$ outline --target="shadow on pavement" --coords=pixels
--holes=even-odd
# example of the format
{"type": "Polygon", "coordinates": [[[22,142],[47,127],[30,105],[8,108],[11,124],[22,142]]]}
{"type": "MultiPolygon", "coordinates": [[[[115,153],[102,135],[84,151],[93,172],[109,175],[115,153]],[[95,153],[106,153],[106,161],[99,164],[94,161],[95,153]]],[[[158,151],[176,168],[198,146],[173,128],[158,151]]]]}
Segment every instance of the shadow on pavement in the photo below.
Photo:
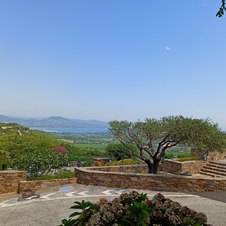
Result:
{"type": "Polygon", "coordinates": [[[219,201],[225,203],[226,203],[226,191],[215,191],[213,192],[196,192],[191,194],[195,195],[199,195],[198,196],[214,200],[219,201]]]}

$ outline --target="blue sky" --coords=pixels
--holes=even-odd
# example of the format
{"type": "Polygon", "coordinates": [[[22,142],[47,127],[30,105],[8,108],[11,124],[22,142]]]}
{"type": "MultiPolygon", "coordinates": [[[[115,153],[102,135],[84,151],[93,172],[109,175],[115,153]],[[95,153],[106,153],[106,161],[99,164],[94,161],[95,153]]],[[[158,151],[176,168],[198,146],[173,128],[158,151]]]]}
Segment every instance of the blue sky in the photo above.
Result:
{"type": "Polygon", "coordinates": [[[93,119],[105,121],[116,120],[125,120],[134,121],[173,115],[180,115],[197,118],[210,118],[226,131],[226,76],[225,72],[226,60],[226,17],[220,18],[214,17],[221,4],[221,0],[84,0],[7,0],[2,0],[0,6],[0,114],[25,117],[39,117],[58,116],[81,119],[93,119]]]}

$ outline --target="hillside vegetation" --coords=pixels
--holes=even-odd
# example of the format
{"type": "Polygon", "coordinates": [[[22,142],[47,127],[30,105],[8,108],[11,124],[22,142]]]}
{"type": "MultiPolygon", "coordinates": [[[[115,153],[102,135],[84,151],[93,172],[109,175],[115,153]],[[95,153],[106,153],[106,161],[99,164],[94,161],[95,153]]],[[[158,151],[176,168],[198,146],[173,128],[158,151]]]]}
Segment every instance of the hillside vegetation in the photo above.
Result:
{"type": "Polygon", "coordinates": [[[0,150],[6,152],[11,156],[9,157],[13,157],[17,154],[21,153],[30,148],[44,148],[48,149],[55,146],[59,145],[59,142],[55,139],[50,136],[34,130],[30,130],[28,127],[24,127],[18,124],[14,123],[0,123],[0,150]]]}
{"type": "Polygon", "coordinates": [[[40,132],[42,131],[31,130],[27,127],[25,127],[15,123],[0,123],[0,169],[4,169],[9,168],[23,169],[28,171],[31,169],[36,172],[45,168],[53,167],[57,168],[63,165],[68,165],[72,160],[81,161],[85,163],[90,165],[92,157],[102,157],[104,152],[105,151],[91,150],[86,150],[69,143],[57,139],[53,137],[46,133],[40,132]]]}

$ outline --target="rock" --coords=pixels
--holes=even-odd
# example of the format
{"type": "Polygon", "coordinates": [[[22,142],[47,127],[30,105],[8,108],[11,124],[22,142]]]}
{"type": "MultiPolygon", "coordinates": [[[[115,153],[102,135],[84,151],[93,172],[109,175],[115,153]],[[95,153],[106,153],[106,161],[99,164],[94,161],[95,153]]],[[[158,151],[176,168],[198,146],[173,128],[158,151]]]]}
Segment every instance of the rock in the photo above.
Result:
{"type": "Polygon", "coordinates": [[[187,171],[184,173],[180,173],[180,175],[187,176],[192,176],[192,174],[187,171]]]}
{"type": "Polygon", "coordinates": [[[31,199],[40,198],[40,194],[36,194],[36,193],[29,189],[27,189],[23,191],[21,195],[22,196],[18,198],[18,201],[31,200],[31,199]]]}

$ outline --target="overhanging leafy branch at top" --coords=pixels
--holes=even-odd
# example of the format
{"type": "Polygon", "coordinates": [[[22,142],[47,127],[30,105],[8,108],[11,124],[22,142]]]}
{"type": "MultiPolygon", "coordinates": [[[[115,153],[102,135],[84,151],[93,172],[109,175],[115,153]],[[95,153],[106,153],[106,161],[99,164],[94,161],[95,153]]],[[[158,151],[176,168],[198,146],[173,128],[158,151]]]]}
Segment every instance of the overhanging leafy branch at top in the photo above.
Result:
{"type": "Polygon", "coordinates": [[[218,17],[222,17],[223,16],[225,11],[226,11],[226,7],[225,4],[226,4],[225,0],[222,0],[222,4],[220,8],[219,9],[219,10],[216,15],[218,17]]]}

